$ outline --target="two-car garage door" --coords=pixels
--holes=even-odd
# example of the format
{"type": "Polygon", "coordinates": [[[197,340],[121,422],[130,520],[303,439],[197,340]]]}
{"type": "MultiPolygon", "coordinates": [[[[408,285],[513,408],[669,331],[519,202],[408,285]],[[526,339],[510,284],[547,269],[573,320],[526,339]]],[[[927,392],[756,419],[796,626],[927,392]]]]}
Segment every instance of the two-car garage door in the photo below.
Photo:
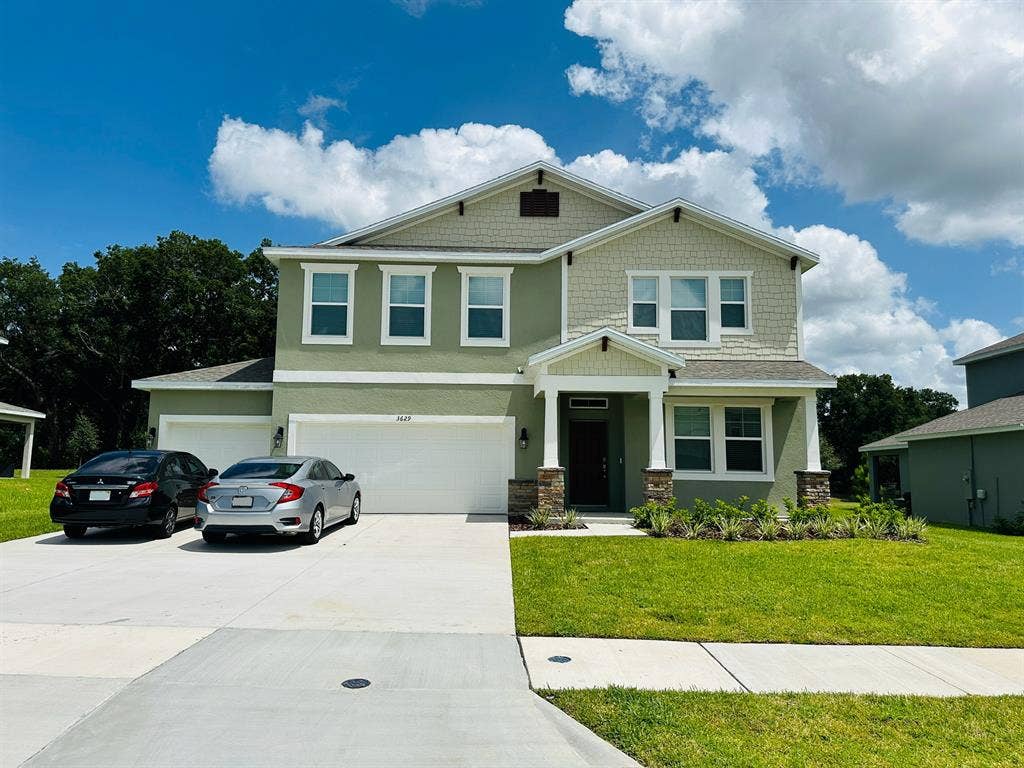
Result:
{"type": "Polygon", "coordinates": [[[498,417],[418,416],[292,416],[289,434],[290,454],[323,456],[334,462],[342,471],[354,473],[363,491],[363,510],[374,513],[506,513],[508,480],[514,476],[515,444],[514,419],[498,417]]]}

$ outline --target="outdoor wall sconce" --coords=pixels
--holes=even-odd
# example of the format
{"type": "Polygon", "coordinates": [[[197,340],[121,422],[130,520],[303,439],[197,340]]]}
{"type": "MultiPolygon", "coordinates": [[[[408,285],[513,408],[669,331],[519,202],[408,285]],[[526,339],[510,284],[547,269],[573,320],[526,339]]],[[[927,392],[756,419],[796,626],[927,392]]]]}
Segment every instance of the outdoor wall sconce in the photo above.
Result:
{"type": "Polygon", "coordinates": [[[157,431],[155,427],[150,427],[148,431],[146,441],[147,447],[151,447],[155,444],[157,431]]]}
{"type": "Polygon", "coordinates": [[[528,445],[528,435],[527,428],[523,427],[521,430],[519,440],[519,445],[521,449],[526,449],[528,445]]]}
{"type": "Polygon", "coordinates": [[[273,441],[275,449],[279,449],[282,445],[284,438],[284,427],[279,425],[274,436],[273,441]]]}

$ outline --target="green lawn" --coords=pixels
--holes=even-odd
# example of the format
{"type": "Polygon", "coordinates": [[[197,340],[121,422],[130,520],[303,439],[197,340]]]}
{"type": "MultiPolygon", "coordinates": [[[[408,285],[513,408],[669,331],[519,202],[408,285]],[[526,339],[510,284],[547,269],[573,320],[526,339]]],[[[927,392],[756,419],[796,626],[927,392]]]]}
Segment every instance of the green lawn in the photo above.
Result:
{"type": "Polygon", "coordinates": [[[996,647],[1024,647],[1024,538],[949,527],[930,527],[926,544],[871,540],[739,542],[621,537],[568,538],[528,537],[511,539],[517,630],[524,635],[609,637],[717,641],[939,645],[996,647]]]}
{"type": "Polygon", "coordinates": [[[884,768],[927,766],[931,768],[989,768],[1021,766],[1021,746],[1024,742],[1024,696],[940,698],[825,694],[762,694],[675,692],[645,692],[628,689],[540,692],[569,714],[649,768],[685,767],[690,768],[773,768],[787,766],[822,768],[884,768]]]}
{"type": "Polygon", "coordinates": [[[49,516],[49,503],[53,495],[55,483],[68,474],[71,470],[33,470],[28,480],[22,480],[18,470],[15,478],[0,478],[0,542],[59,530],[60,526],[51,523],[49,516]]]}

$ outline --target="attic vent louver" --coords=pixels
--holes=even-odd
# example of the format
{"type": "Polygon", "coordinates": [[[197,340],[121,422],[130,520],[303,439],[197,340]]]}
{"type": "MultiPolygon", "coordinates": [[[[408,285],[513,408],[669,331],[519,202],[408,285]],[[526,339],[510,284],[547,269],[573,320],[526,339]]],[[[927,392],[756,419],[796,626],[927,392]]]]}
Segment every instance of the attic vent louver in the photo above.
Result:
{"type": "Polygon", "coordinates": [[[559,192],[550,192],[544,189],[532,189],[534,190],[520,192],[520,216],[539,217],[559,217],[559,192]]]}

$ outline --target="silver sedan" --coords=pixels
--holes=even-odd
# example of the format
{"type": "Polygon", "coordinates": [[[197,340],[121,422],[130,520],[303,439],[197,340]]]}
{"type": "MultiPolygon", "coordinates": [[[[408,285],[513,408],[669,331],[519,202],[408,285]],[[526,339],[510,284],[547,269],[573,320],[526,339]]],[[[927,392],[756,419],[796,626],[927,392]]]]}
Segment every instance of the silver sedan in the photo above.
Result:
{"type": "Polygon", "coordinates": [[[306,544],[316,544],[327,527],[339,522],[358,523],[361,505],[361,489],[353,475],[343,473],[330,461],[319,457],[287,456],[244,459],[226,469],[199,490],[195,526],[209,543],[222,543],[228,533],[243,534],[273,534],[296,535],[306,544]]]}

